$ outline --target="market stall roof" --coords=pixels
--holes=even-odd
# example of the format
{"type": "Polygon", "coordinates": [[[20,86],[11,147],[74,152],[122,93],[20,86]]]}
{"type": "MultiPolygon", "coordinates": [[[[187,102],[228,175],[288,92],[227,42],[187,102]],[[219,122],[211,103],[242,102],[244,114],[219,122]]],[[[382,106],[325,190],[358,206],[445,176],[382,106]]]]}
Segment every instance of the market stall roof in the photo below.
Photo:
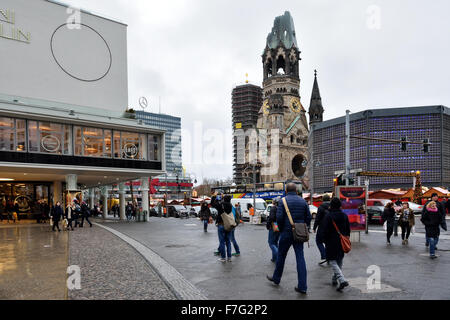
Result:
{"type": "Polygon", "coordinates": [[[402,191],[386,190],[379,190],[371,193],[369,193],[370,198],[375,199],[388,199],[399,198],[403,198],[406,193],[406,191],[402,191]]]}
{"type": "Polygon", "coordinates": [[[450,192],[448,190],[438,187],[433,187],[423,194],[424,199],[425,198],[430,198],[433,193],[437,193],[439,197],[445,197],[450,196],[450,192]]]}

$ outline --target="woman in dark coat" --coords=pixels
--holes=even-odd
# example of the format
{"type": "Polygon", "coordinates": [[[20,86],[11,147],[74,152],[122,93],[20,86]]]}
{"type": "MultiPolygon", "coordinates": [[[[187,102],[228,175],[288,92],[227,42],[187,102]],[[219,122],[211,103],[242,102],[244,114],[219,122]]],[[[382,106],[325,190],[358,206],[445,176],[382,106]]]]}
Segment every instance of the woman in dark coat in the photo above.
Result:
{"type": "Polygon", "coordinates": [[[421,221],[425,226],[426,238],[430,248],[430,258],[433,259],[437,258],[435,255],[435,250],[440,231],[439,228],[442,221],[442,216],[437,207],[436,202],[432,201],[427,204],[424,213],[422,214],[421,221]]]}
{"type": "Polygon", "coordinates": [[[331,200],[329,212],[324,218],[318,230],[318,236],[324,241],[326,248],[326,258],[333,269],[332,285],[338,285],[337,290],[340,291],[349,285],[344,276],[342,270],[344,256],[344,252],[342,248],[340,237],[336,229],[335,224],[342,235],[349,237],[350,235],[350,224],[347,215],[341,211],[341,202],[338,198],[334,198],[331,200]]]}
{"type": "Polygon", "coordinates": [[[209,220],[211,216],[211,212],[209,208],[207,203],[203,202],[201,206],[201,209],[199,215],[200,219],[203,221],[204,227],[204,232],[208,232],[207,231],[209,220]]]}
{"type": "Polygon", "coordinates": [[[60,233],[60,231],[61,231],[59,227],[59,222],[64,213],[64,212],[59,201],[58,201],[54,207],[53,207],[51,215],[52,215],[53,224],[52,231],[55,231],[55,225],[60,233]]]}
{"type": "Polygon", "coordinates": [[[391,244],[390,239],[393,233],[394,229],[395,218],[396,212],[395,214],[394,203],[390,202],[386,204],[384,211],[382,215],[382,219],[387,222],[387,244],[391,244]]]}

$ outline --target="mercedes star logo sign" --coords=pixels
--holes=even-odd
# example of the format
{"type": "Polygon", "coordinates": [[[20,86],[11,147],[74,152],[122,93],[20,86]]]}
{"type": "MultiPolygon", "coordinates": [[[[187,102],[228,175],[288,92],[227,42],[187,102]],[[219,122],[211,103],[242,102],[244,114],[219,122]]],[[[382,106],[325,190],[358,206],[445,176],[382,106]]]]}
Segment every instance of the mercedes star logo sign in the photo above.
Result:
{"type": "Polygon", "coordinates": [[[141,97],[139,100],[139,104],[143,110],[144,109],[147,108],[148,104],[147,98],[145,97],[141,97]]]}

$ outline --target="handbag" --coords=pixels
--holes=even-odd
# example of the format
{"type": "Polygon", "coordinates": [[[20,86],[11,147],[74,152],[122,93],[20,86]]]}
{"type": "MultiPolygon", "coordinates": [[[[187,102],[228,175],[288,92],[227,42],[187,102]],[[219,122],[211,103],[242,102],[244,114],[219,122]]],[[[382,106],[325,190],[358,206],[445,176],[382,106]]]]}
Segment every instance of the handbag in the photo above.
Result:
{"type": "Polygon", "coordinates": [[[208,222],[209,224],[213,224],[213,219],[210,215],[208,222]]]}
{"type": "Polygon", "coordinates": [[[303,243],[309,241],[309,234],[308,229],[306,223],[294,223],[289,208],[287,204],[286,198],[283,198],[283,203],[290,222],[292,227],[293,237],[295,242],[299,242],[303,243]]]}
{"type": "Polygon", "coordinates": [[[349,237],[342,235],[338,228],[336,224],[333,219],[333,224],[340,238],[341,246],[344,252],[345,253],[349,253],[351,250],[351,242],[349,237]]]}
{"type": "Polygon", "coordinates": [[[222,213],[221,215],[223,222],[225,230],[229,232],[230,231],[232,231],[236,226],[236,222],[233,214],[232,212],[230,213],[222,213]]]}

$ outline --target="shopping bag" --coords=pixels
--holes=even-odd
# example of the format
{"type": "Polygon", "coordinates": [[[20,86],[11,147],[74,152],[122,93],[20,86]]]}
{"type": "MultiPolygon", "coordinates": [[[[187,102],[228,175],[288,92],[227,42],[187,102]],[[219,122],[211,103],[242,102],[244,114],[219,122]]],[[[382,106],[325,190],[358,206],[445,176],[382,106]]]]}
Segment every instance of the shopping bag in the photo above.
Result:
{"type": "Polygon", "coordinates": [[[50,226],[53,226],[53,220],[51,217],[49,221],[50,221],[50,226]]]}
{"type": "Polygon", "coordinates": [[[209,217],[208,223],[211,224],[213,224],[213,218],[211,217],[209,217]]]}
{"type": "Polygon", "coordinates": [[[387,221],[385,221],[383,225],[383,230],[387,231],[387,221]]]}

